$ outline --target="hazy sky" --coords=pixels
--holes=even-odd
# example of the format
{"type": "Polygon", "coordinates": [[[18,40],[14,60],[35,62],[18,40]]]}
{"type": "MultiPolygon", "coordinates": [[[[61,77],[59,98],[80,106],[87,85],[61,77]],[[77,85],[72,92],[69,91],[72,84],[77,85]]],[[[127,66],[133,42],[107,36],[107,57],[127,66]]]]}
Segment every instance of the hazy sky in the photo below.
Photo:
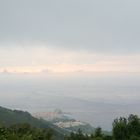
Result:
{"type": "Polygon", "coordinates": [[[78,120],[82,120],[81,117],[84,117],[83,121],[88,121],[92,124],[96,124],[93,121],[97,120],[97,125],[101,125],[105,129],[108,124],[110,128],[113,119],[118,116],[133,113],[140,114],[139,108],[140,90],[140,0],[0,0],[0,102],[2,106],[19,109],[28,110],[35,110],[46,109],[50,106],[54,108],[66,109],[68,113],[72,109],[76,109],[75,113],[84,112],[79,115],[78,120]],[[101,104],[104,102],[114,104],[130,104],[124,108],[121,106],[113,107],[109,104],[101,104]],[[100,103],[95,105],[94,101],[100,103]],[[90,100],[89,104],[86,100],[90,100]]]}
{"type": "Polygon", "coordinates": [[[0,72],[7,72],[20,73],[29,72],[33,73],[44,72],[105,72],[111,71],[118,72],[140,72],[140,7],[140,0],[65,0],[0,0],[0,72]]]}

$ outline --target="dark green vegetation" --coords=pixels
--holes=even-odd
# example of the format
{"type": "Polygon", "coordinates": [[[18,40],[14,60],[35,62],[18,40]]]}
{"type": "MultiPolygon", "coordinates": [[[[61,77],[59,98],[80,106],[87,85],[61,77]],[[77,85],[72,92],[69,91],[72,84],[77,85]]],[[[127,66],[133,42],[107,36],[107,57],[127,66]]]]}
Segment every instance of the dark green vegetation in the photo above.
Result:
{"type": "Polygon", "coordinates": [[[110,135],[104,134],[101,128],[97,128],[93,134],[88,135],[79,130],[75,133],[76,132],[69,133],[57,127],[46,121],[34,118],[27,112],[12,110],[0,107],[0,140],[140,140],[140,119],[139,117],[135,115],[131,115],[127,118],[121,117],[114,120],[113,124],[112,135],[110,135]]]}
{"type": "Polygon", "coordinates": [[[102,130],[101,128],[97,128],[95,131],[95,134],[91,135],[93,134],[89,135],[83,134],[80,130],[76,133],[71,133],[70,136],[67,137],[66,140],[140,140],[140,118],[136,115],[132,115],[132,114],[127,118],[121,117],[114,120],[113,124],[112,135],[107,135],[103,134],[102,130]]]}
{"type": "Polygon", "coordinates": [[[50,140],[54,139],[53,132],[53,130],[52,129],[48,129],[48,130],[32,127],[27,123],[23,123],[25,124],[20,124],[12,125],[8,127],[1,126],[0,129],[0,140],[50,140]]]}

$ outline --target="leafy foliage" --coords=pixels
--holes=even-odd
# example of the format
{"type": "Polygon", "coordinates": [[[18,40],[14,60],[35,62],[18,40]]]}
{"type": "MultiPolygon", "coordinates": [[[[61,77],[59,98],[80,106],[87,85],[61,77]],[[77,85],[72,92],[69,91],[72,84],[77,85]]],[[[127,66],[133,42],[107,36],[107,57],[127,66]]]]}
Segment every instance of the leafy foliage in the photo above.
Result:
{"type": "Polygon", "coordinates": [[[136,115],[131,114],[128,118],[124,118],[120,117],[119,119],[114,120],[113,125],[113,135],[115,140],[123,140],[134,139],[138,140],[136,139],[140,139],[140,118],[136,115]]]}
{"type": "Polygon", "coordinates": [[[41,129],[33,127],[32,128],[29,124],[25,123],[23,124],[18,124],[7,127],[4,127],[4,126],[0,128],[0,140],[52,140],[53,138],[53,132],[50,128],[49,130],[41,129]]]}

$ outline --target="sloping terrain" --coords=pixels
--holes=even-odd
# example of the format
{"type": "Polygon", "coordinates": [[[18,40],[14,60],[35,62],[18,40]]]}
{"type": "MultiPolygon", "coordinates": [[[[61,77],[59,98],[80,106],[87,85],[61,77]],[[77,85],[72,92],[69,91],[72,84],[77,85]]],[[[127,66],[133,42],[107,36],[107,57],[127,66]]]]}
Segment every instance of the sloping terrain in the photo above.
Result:
{"type": "Polygon", "coordinates": [[[17,110],[13,110],[1,107],[0,108],[0,124],[4,125],[5,126],[9,126],[13,124],[24,123],[29,123],[31,126],[40,128],[48,130],[49,129],[53,129],[54,131],[55,138],[57,138],[57,140],[62,140],[64,136],[64,134],[67,134],[68,132],[52,124],[51,123],[44,120],[38,119],[32,116],[30,113],[22,111],[17,110]]]}

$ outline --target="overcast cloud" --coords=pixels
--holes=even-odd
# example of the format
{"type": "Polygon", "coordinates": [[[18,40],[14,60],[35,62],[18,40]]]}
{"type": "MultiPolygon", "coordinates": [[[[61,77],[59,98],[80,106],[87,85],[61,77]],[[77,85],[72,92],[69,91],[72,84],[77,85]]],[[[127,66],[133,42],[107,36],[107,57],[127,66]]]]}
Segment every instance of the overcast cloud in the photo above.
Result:
{"type": "Polygon", "coordinates": [[[91,50],[99,52],[105,52],[110,53],[114,52],[121,53],[140,53],[140,7],[140,0],[76,0],[0,0],[0,47],[5,46],[4,44],[11,43],[17,43],[26,44],[39,43],[44,44],[47,46],[70,49],[82,49],[91,50]]]}

